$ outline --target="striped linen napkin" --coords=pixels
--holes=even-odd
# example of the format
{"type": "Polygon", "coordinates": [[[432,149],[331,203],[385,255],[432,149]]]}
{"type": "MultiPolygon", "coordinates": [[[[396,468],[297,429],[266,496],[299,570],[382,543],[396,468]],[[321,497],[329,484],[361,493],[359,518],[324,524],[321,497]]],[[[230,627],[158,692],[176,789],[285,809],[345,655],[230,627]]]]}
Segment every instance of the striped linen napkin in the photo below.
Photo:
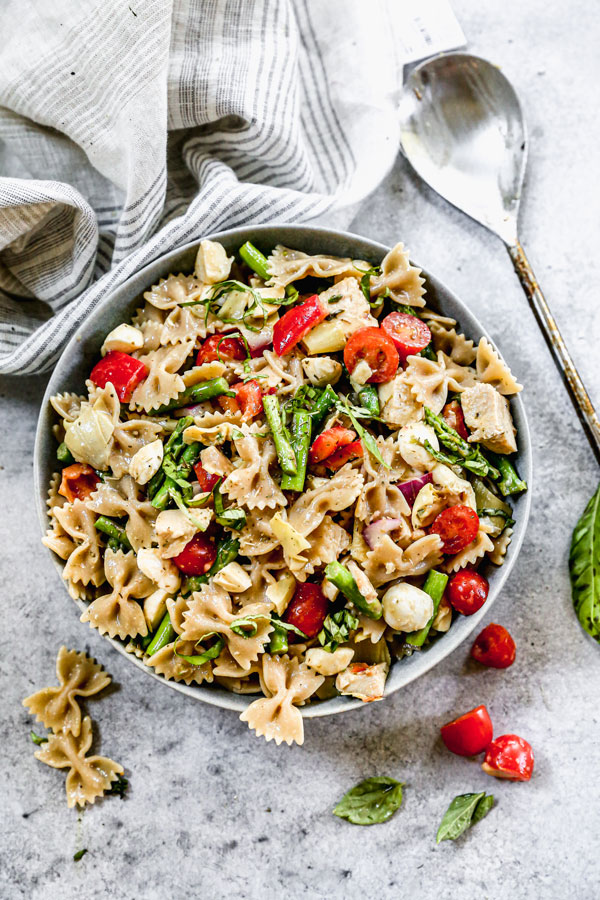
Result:
{"type": "Polygon", "coordinates": [[[301,222],[325,216],[339,227],[349,223],[353,207],[374,188],[392,166],[399,145],[397,105],[402,60],[397,59],[392,14],[385,0],[129,0],[4,0],[0,12],[3,52],[0,58],[0,209],[0,372],[28,374],[50,369],[73,330],[116,286],[164,252],[225,227],[273,221],[301,222]]]}

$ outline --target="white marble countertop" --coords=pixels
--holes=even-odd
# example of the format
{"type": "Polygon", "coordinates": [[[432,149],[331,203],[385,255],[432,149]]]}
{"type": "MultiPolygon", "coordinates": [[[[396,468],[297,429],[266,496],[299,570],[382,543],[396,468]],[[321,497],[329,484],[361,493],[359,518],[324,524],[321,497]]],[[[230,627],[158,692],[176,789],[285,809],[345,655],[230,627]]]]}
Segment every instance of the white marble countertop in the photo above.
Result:
{"type": "MultiPolygon", "coordinates": [[[[501,244],[419,184],[400,158],[391,174],[357,214],[351,229],[388,243],[403,239],[417,259],[473,306],[523,382],[533,438],[535,474],[533,513],[521,556],[490,618],[509,627],[519,646],[515,666],[504,672],[474,669],[465,646],[418,681],[384,702],[338,717],[307,721],[305,747],[279,748],[255,738],[233,713],[196,703],[144,677],[79,620],[41,545],[33,501],[31,462],[35,424],[45,378],[2,381],[2,605],[2,723],[3,811],[0,817],[0,895],[4,898],[156,898],[176,896],[219,898],[345,898],[419,896],[425,898],[594,898],[600,877],[594,778],[600,767],[597,714],[600,649],[584,636],[572,611],[566,568],[571,530],[598,481],[599,472],[501,244]],[[102,752],[124,763],[132,787],[125,801],[113,798],[79,814],[66,808],[63,775],[36,762],[29,738],[30,718],[19,702],[27,693],[53,681],[53,660],[60,644],[87,649],[107,666],[116,684],[106,697],[87,705],[98,726],[102,752]],[[537,766],[530,784],[496,783],[482,773],[477,763],[451,756],[439,742],[439,724],[481,702],[489,706],[498,732],[515,731],[532,742],[537,766]],[[330,815],[333,804],[352,784],[371,774],[388,774],[406,782],[404,806],[387,825],[357,828],[330,815]],[[454,794],[483,789],[494,792],[498,803],[488,818],[459,842],[434,845],[440,817],[454,794]],[[72,853],[85,847],[89,853],[76,864],[72,853]]],[[[455,0],[454,6],[473,50],[501,65],[521,96],[530,131],[530,158],[521,221],[523,242],[587,385],[600,407],[600,384],[595,347],[600,335],[597,223],[600,219],[597,163],[600,125],[596,112],[600,78],[597,9],[581,0],[568,5],[532,0],[484,5],[455,0]]]]}

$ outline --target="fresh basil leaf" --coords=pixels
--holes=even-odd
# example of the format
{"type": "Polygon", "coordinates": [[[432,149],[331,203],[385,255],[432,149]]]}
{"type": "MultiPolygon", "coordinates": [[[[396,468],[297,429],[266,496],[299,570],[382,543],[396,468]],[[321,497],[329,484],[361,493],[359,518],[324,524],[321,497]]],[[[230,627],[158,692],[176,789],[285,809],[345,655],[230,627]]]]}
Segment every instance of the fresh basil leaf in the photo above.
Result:
{"type": "Polygon", "coordinates": [[[119,774],[114,782],[113,781],[109,789],[105,791],[105,795],[113,795],[118,796],[123,800],[129,785],[129,780],[119,774]]]}
{"type": "Polygon", "coordinates": [[[231,622],[230,628],[235,633],[244,638],[250,638],[255,636],[258,630],[257,620],[262,619],[270,619],[269,615],[262,615],[258,614],[239,618],[231,622]]]}
{"type": "Polygon", "coordinates": [[[301,630],[296,626],[290,623],[285,622],[275,615],[270,618],[272,618],[272,622],[275,627],[281,630],[291,632],[295,634],[299,637],[305,640],[309,639],[307,634],[301,630]]]}
{"type": "Polygon", "coordinates": [[[402,304],[401,302],[397,301],[392,297],[391,299],[396,305],[395,311],[401,312],[419,318],[417,311],[411,306],[406,304],[402,304]]]}
{"type": "Polygon", "coordinates": [[[213,636],[217,637],[216,643],[200,655],[185,655],[178,652],[177,647],[177,641],[175,642],[174,653],[178,656],[190,664],[195,666],[199,666],[210,660],[215,659],[220,653],[225,645],[223,637],[214,632],[203,635],[197,643],[205,640],[213,636]]]}
{"type": "Polygon", "coordinates": [[[83,848],[75,853],[73,856],[73,860],[76,861],[80,861],[83,857],[88,852],[87,848],[83,848]]]}
{"type": "Polygon", "coordinates": [[[359,625],[359,620],[350,610],[343,608],[325,618],[322,628],[317,637],[323,649],[332,653],[336,650],[338,646],[348,640],[351,631],[357,629],[359,625]]]}
{"type": "Polygon", "coordinates": [[[213,490],[215,514],[215,520],[217,524],[238,531],[242,530],[246,524],[246,514],[242,509],[233,507],[225,508],[222,495],[217,484],[213,490]]]}
{"type": "Polygon", "coordinates": [[[569,565],[572,593],[572,599],[578,619],[582,627],[591,637],[600,643],[600,485],[587,505],[573,532],[570,550],[569,565]]]}
{"type": "Polygon", "coordinates": [[[477,513],[479,517],[500,518],[504,519],[503,531],[507,527],[511,527],[515,524],[515,520],[504,510],[500,508],[478,508],[477,513]]]}
{"type": "MultiPolygon", "coordinates": [[[[379,463],[385,468],[389,469],[391,468],[385,461],[382,456],[376,441],[372,434],[366,430],[358,420],[353,409],[345,397],[339,397],[336,404],[339,411],[343,413],[349,417],[358,435],[363,442],[364,446],[379,463]]],[[[368,418],[373,418],[368,410],[361,410],[368,418]]]]}
{"type": "Polygon", "coordinates": [[[36,734],[32,729],[30,732],[30,736],[33,743],[39,746],[48,741],[48,737],[40,736],[36,734]]]}
{"type": "Polygon", "coordinates": [[[438,844],[444,840],[455,840],[490,811],[494,803],[494,797],[483,792],[477,793],[469,793],[456,796],[451,802],[443,817],[437,833],[436,840],[438,844]],[[479,809],[480,804],[484,805],[479,809]]]}
{"type": "Polygon", "coordinates": [[[333,810],[333,814],[350,822],[357,825],[370,825],[382,823],[390,819],[402,803],[402,783],[385,776],[375,776],[361,782],[347,792],[333,810]]]}

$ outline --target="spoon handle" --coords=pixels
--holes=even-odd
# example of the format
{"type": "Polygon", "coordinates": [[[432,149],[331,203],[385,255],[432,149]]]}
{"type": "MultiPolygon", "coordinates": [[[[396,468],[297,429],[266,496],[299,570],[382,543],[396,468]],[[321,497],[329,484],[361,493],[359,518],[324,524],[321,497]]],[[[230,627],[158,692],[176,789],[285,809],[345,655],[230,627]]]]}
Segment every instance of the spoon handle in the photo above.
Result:
{"type": "Polygon", "coordinates": [[[539,326],[543,333],[557,366],[563,375],[566,387],[598,461],[600,463],[600,421],[588,393],[571,357],[553,316],[549,308],[521,244],[518,240],[514,245],[506,246],[519,279],[526,294],[539,326]]]}

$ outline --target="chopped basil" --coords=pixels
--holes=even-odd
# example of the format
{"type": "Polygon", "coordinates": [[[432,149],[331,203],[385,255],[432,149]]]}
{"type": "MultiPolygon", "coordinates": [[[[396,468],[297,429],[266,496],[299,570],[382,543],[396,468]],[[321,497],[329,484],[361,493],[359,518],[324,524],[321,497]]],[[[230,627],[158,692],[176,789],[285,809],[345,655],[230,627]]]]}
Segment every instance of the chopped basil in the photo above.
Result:
{"type": "Polygon", "coordinates": [[[30,736],[33,743],[39,746],[48,741],[48,737],[42,736],[37,735],[32,729],[30,732],[30,736]]]}
{"type": "Polygon", "coordinates": [[[122,799],[124,799],[125,794],[129,786],[129,780],[119,774],[116,780],[111,785],[109,789],[104,793],[107,795],[113,795],[118,796],[122,799]]]}
{"type": "Polygon", "coordinates": [[[174,650],[175,654],[190,664],[196,666],[200,666],[210,660],[217,658],[225,645],[224,638],[215,632],[211,632],[202,636],[200,640],[195,642],[204,641],[210,637],[217,637],[216,641],[209,649],[198,655],[185,655],[178,652],[177,647],[178,639],[175,644],[174,650]]]}
{"type": "Polygon", "coordinates": [[[77,862],[78,860],[79,862],[88,851],[87,848],[83,848],[75,853],[73,856],[73,860],[77,862]]]}
{"type": "Polygon", "coordinates": [[[325,618],[321,631],[318,633],[317,638],[323,649],[332,654],[337,648],[341,644],[348,640],[350,632],[358,628],[359,624],[359,620],[350,610],[343,608],[325,618]]]}
{"type": "Polygon", "coordinates": [[[484,791],[479,793],[469,793],[456,796],[450,804],[443,817],[437,833],[436,840],[438,844],[444,840],[455,840],[470,827],[482,819],[491,809],[494,804],[494,795],[487,795],[484,791]]]}
{"type": "Polygon", "coordinates": [[[347,792],[333,810],[334,815],[346,819],[353,824],[360,825],[370,825],[382,823],[390,819],[400,806],[403,798],[402,791],[403,783],[384,776],[380,777],[375,776],[361,782],[347,792]]]}

